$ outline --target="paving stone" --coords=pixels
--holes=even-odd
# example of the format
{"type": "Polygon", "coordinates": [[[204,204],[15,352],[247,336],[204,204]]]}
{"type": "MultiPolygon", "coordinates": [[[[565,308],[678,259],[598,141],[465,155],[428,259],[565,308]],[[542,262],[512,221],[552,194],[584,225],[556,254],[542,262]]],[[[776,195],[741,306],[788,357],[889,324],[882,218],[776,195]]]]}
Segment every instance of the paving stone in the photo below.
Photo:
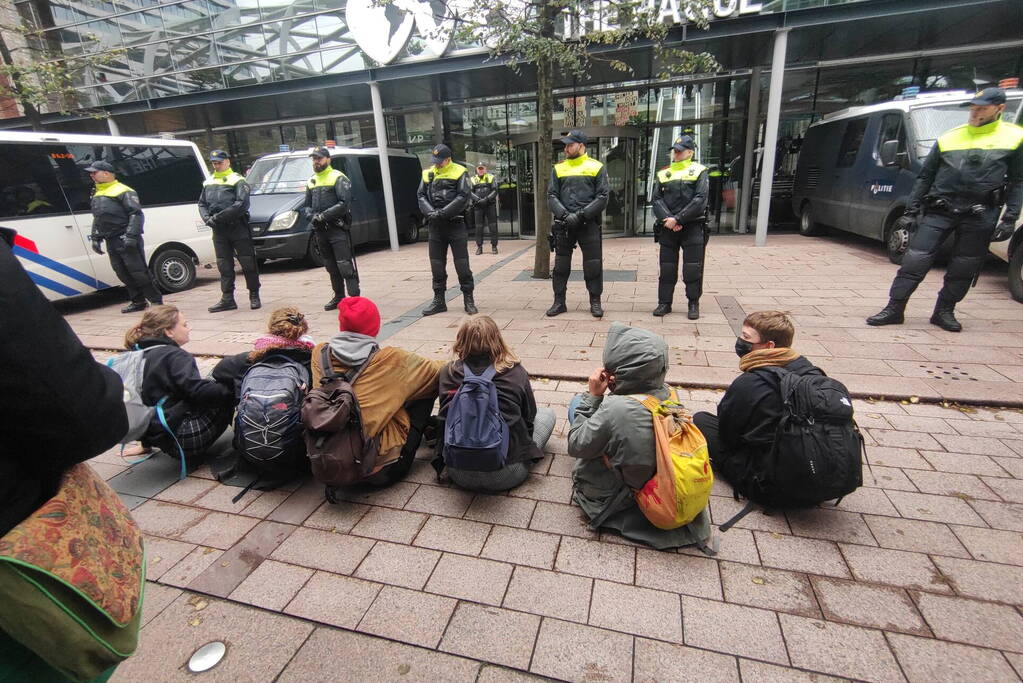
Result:
{"type": "Polygon", "coordinates": [[[353,683],[396,683],[401,682],[432,683],[439,681],[454,683],[473,683],[477,680],[478,662],[358,633],[328,628],[317,628],[290,662],[278,680],[282,683],[327,683],[342,680],[353,683]]]}
{"type": "Polygon", "coordinates": [[[722,599],[722,592],[717,559],[639,548],[636,552],[636,585],[661,590],[707,598],[722,599]]]}
{"type": "Polygon", "coordinates": [[[180,589],[164,586],[151,581],[146,581],[144,591],[141,624],[143,628],[147,625],[183,593],[180,589]]]}
{"type": "Polygon", "coordinates": [[[888,640],[909,681],[924,681],[936,683],[958,683],[965,680],[974,683],[998,683],[1013,680],[1014,675],[1011,668],[997,651],[976,648],[944,641],[890,633],[888,640]]]}
{"type": "Polygon", "coordinates": [[[151,500],[132,511],[132,515],[141,529],[146,535],[180,540],[182,535],[193,526],[199,523],[208,512],[200,509],[159,501],[151,500]]]}
{"type": "Polygon", "coordinates": [[[633,583],[635,572],[635,551],[632,547],[613,545],[596,541],[571,537],[563,537],[560,543],[555,564],[555,571],[565,572],[629,584],[633,583]]]}
{"type": "Polygon", "coordinates": [[[123,493],[117,493],[118,497],[125,506],[130,510],[134,510],[149,500],[150,499],[123,493]]]}
{"type": "MultiPolygon", "coordinates": [[[[970,502],[971,507],[978,513],[988,525],[997,529],[1017,531],[1023,531],[1023,504],[1007,503],[977,500],[970,502]]],[[[970,523],[958,519],[958,523],[968,524],[970,523]]]]}
{"type": "Polygon", "coordinates": [[[917,588],[928,591],[947,593],[951,592],[944,578],[927,555],[917,553],[845,544],[841,544],[841,550],[856,580],[890,585],[908,588],[917,588]]]}
{"type": "Polygon", "coordinates": [[[1012,607],[970,599],[915,592],[914,597],[921,612],[937,638],[952,641],[1019,652],[1023,652],[1023,617],[1012,607]]]}
{"type": "Polygon", "coordinates": [[[548,569],[553,568],[560,537],[544,533],[506,527],[495,526],[492,531],[481,553],[483,557],[524,565],[548,569]]]}
{"type": "Polygon", "coordinates": [[[1015,668],[1017,675],[1023,678],[1023,655],[1014,653],[1003,653],[1013,667],[1015,668]]]}
{"type": "Polygon", "coordinates": [[[503,599],[512,574],[513,565],[501,562],[445,553],[438,562],[425,588],[426,591],[480,603],[495,605],[500,605],[503,599]]]}
{"type": "Polygon", "coordinates": [[[947,525],[933,522],[887,517],[865,515],[864,519],[881,547],[960,557],[969,557],[968,553],[947,525]]]}
{"type": "Polygon", "coordinates": [[[553,680],[546,677],[537,676],[492,665],[484,664],[481,668],[476,683],[526,683],[547,682],[553,680]]]}
{"type": "Polygon", "coordinates": [[[151,581],[157,581],[176,564],[197,547],[193,544],[150,536],[146,536],[144,540],[146,552],[146,577],[151,581]]]}
{"type": "Polygon", "coordinates": [[[407,482],[399,482],[385,488],[356,487],[340,490],[337,495],[344,499],[353,502],[400,509],[404,507],[418,488],[418,484],[407,482]]]}
{"type": "MultiPolygon", "coordinates": [[[[734,527],[754,530],[789,534],[790,530],[785,515],[779,512],[770,512],[759,508],[743,517],[734,527]]],[[[715,525],[722,525],[745,507],[745,501],[737,501],[733,497],[711,496],[710,505],[712,520],[715,525]]]]}
{"type": "Polygon", "coordinates": [[[354,629],[374,601],[381,589],[379,584],[326,572],[318,571],[306,583],[284,609],[285,613],[347,629],[354,629]]]}
{"type": "Polygon", "coordinates": [[[379,507],[371,507],[351,529],[353,535],[366,537],[406,544],[411,543],[427,519],[427,515],[418,513],[379,507]]]}
{"type": "Polygon", "coordinates": [[[635,644],[633,680],[637,683],[653,683],[664,680],[669,676],[674,681],[701,682],[705,681],[724,682],[740,680],[735,658],[698,649],[640,638],[635,638],[635,644]]]}
{"type": "Polygon", "coordinates": [[[936,434],[940,433],[949,434],[955,434],[959,433],[944,419],[932,417],[925,417],[893,414],[886,417],[886,419],[895,430],[906,432],[922,432],[930,434],[936,434]]]}
{"type": "Polygon", "coordinates": [[[578,506],[541,501],[536,504],[536,509],[529,523],[529,528],[540,531],[583,538],[594,539],[598,538],[598,533],[589,526],[588,519],[578,506]]]}
{"type": "Polygon", "coordinates": [[[626,586],[598,580],[594,584],[589,617],[590,625],[678,643],[682,643],[682,625],[678,594],[631,586],[626,586]]]}
{"type": "Polygon", "coordinates": [[[465,519],[514,527],[525,528],[529,526],[534,509],[537,505],[536,501],[505,496],[487,495],[480,494],[476,496],[464,516],[465,519]]]}
{"type": "Polygon", "coordinates": [[[470,492],[456,488],[421,485],[406,504],[405,509],[437,515],[460,518],[464,515],[473,499],[474,495],[470,492]]]}
{"type": "Polygon", "coordinates": [[[890,631],[894,631],[926,636],[932,635],[904,590],[891,587],[873,586],[821,577],[811,577],[825,620],[838,621],[890,631]]]}
{"type": "Polygon", "coordinates": [[[836,544],[829,542],[757,531],[754,534],[763,564],[767,566],[796,571],[833,576],[844,578],[850,575],[836,544]]]}
{"type": "Polygon", "coordinates": [[[322,484],[311,479],[304,483],[290,495],[266,517],[271,520],[286,523],[300,525],[316,510],[324,503],[324,488],[322,484]]]}
{"type": "Polygon", "coordinates": [[[225,598],[274,550],[294,531],[297,527],[273,522],[260,522],[253,530],[221,556],[219,560],[192,581],[188,587],[192,590],[225,598]]]}
{"type": "Polygon", "coordinates": [[[857,627],[805,618],[787,614],[779,614],[793,666],[836,675],[878,682],[905,680],[881,632],[857,627]]]}
{"type": "Polygon", "coordinates": [[[1006,531],[965,526],[953,525],[952,529],[975,559],[1023,566],[1023,535],[1018,532],[1006,531]]]}
{"type": "Polygon", "coordinates": [[[1023,567],[947,557],[935,556],[933,560],[939,569],[948,579],[953,589],[959,594],[985,600],[1023,605],[1023,567]]]}
{"type": "Polygon", "coordinates": [[[774,612],[687,596],[681,596],[685,644],[705,649],[730,653],[783,664],[789,663],[777,616],[774,612]]]}
{"type": "Polygon", "coordinates": [[[431,648],[436,648],[454,609],[457,601],[449,598],[385,585],[359,624],[357,630],[379,636],[431,648]]]}
{"type": "Polygon", "coordinates": [[[788,511],[785,515],[794,535],[812,538],[857,543],[865,545],[876,545],[875,539],[860,514],[832,508],[821,507],[809,509],[788,511]]]}
{"type": "MultiPolygon", "coordinates": [[[[733,527],[723,534],[718,532],[716,527],[712,527],[712,531],[720,536],[720,546],[714,559],[740,562],[748,564],[761,565],[760,557],[752,531],[750,530],[733,527]]],[[[679,548],[679,553],[701,557],[705,557],[704,553],[694,546],[679,548]]]]}
{"type": "Polygon", "coordinates": [[[983,519],[962,499],[953,497],[898,491],[888,491],[887,495],[903,517],[928,521],[963,524],[977,526],[985,526],[983,519]]]}
{"type": "Polygon", "coordinates": [[[420,590],[425,585],[440,557],[440,553],[436,551],[383,542],[378,542],[373,547],[354,573],[355,577],[420,590]]]}
{"type": "Polygon", "coordinates": [[[863,475],[864,486],[885,489],[898,490],[917,491],[917,488],[901,469],[883,466],[872,466],[868,469],[864,468],[863,475]]]}
{"type": "Polygon", "coordinates": [[[180,471],[180,464],[178,460],[158,454],[158,456],[150,458],[141,463],[132,466],[106,481],[117,492],[147,498],[151,498],[179,481],[180,471]]]}
{"type": "Polygon", "coordinates": [[[983,482],[1001,498],[1005,501],[1015,503],[1023,503],[1023,481],[1015,479],[992,477],[982,477],[983,482]]]}
{"type": "Polygon", "coordinates": [[[529,478],[522,484],[509,492],[510,496],[564,504],[570,503],[572,498],[572,483],[571,479],[560,477],[547,477],[531,474],[529,478]]]}
{"type": "Polygon", "coordinates": [[[271,514],[290,497],[293,492],[286,490],[274,490],[261,492],[259,496],[250,501],[243,511],[243,515],[264,519],[271,514]]]}
{"type": "Polygon", "coordinates": [[[541,620],[539,616],[506,610],[497,607],[460,603],[453,615],[439,647],[442,651],[522,669],[528,667],[541,620]]]}
{"type": "Polygon", "coordinates": [[[336,504],[324,502],[308,517],[303,521],[301,525],[312,528],[341,533],[348,533],[362,518],[371,508],[369,506],[342,501],[336,504]]]}
{"type": "Polygon", "coordinates": [[[1020,432],[1016,430],[1012,423],[992,421],[971,420],[967,419],[965,420],[948,420],[948,424],[954,428],[957,433],[969,436],[981,436],[997,438],[1001,437],[1012,438],[1019,438],[1020,432]]]}
{"type": "Polygon", "coordinates": [[[974,475],[968,474],[907,470],[906,474],[922,493],[977,499],[999,500],[999,496],[980,479],[974,475]]]}
{"type": "Polygon", "coordinates": [[[249,506],[262,497],[263,492],[249,490],[238,502],[233,499],[240,493],[241,489],[212,482],[214,485],[203,495],[191,503],[195,506],[233,514],[241,514],[249,516],[253,516],[246,512],[249,506]]]}
{"type": "Polygon", "coordinates": [[[183,480],[177,481],[154,495],[155,499],[187,505],[193,505],[213,489],[219,486],[218,482],[189,476],[183,480]]]}
{"type": "Polygon", "coordinates": [[[588,622],[593,581],[588,578],[517,566],[514,571],[502,605],[508,608],[556,618],[584,623],[588,622]]]}
{"type": "Polygon", "coordinates": [[[282,611],[285,607],[316,572],[313,570],[272,560],[265,560],[228,596],[232,600],[275,611],[282,611]]]}
{"type": "Polygon", "coordinates": [[[490,525],[465,520],[443,517],[431,516],[415,538],[414,545],[446,551],[470,555],[478,555],[482,549],[491,529],[490,525]]]}
{"type": "MultiPolygon", "coordinates": [[[[993,461],[1007,473],[1017,479],[1023,479],[1023,458],[1013,457],[992,457],[991,460],[993,461]]],[[[977,456],[980,457],[987,457],[985,456],[977,456]]]]}
{"type": "Polygon", "coordinates": [[[193,580],[223,555],[223,551],[211,547],[197,546],[161,577],[159,582],[184,589],[193,580]]]}
{"type": "Polygon", "coordinates": [[[935,439],[941,434],[933,437],[926,433],[897,431],[881,429],[868,429],[868,433],[881,447],[938,450],[942,448],[935,439]]]}
{"type": "Polygon", "coordinates": [[[866,450],[868,462],[872,465],[879,465],[898,468],[931,470],[932,468],[929,462],[921,456],[917,450],[906,448],[896,448],[881,446],[867,446],[866,450]]]}
{"type": "Polygon", "coordinates": [[[570,681],[588,681],[627,682],[632,680],[633,658],[633,637],[587,626],[545,618],[541,625],[529,671],[556,679],[570,681]]]}
{"type": "Polygon", "coordinates": [[[789,612],[805,616],[820,617],[821,613],[809,581],[804,574],[727,562],[720,562],[720,568],[724,597],[727,602],[743,604],[755,607],[789,612]]]}
{"type": "Polygon", "coordinates": [[[374,540],[304,528],[299,528],[279,547],[271,554],[271,558],[280,561],[335,573],[348,574],[352,573],[374,545],[374,540]]]}
{"type": "Polygon", "coordinates": [[[837,509],[852,512],[899,517],[899,513],[886,495],[886,491],[878,488],[862,487],[843,497],[837,509]]]}
{"type": "MultiPolygon", "coordinates": [[[[938,434],[934,437],[940,442],[943,449],[950,452],[954,452],[985,455],[1010,455],[1014,452],[1010,446],[997,438],[938,434]]],[[[927,450],[941,450],[928,448],[927,450]]]]}
{"type": "Polygon", "coordinates": [[[743,683],[843,683],[849,680],[845,678],[838,678],[815,673],[810,673],[790,668],[739,658],[739,662],[743,683]]]}

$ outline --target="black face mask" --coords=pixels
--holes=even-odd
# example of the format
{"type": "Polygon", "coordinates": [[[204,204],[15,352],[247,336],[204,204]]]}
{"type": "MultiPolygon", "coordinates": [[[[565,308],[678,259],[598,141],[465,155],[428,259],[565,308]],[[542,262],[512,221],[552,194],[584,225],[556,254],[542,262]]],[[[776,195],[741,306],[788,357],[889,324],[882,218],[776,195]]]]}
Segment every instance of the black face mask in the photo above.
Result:
{"type": "Polygon", "coordinates": [[[753,350],[753,343],[738,337],[735,344],[735,351],[738,357],[742,358],[753,350]]]}

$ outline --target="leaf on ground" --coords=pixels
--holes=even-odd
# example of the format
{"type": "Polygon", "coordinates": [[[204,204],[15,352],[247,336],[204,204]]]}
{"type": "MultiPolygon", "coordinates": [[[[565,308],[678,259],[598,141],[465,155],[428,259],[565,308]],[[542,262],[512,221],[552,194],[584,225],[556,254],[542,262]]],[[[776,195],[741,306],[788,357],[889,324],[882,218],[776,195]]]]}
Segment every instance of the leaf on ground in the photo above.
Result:
{"type": "Polygon", "coordinates": [[[758,576],[754,576],[751,580],[753,584],[760,585],[764,585],[768,582],[765,578],[758,576]]]}
{"type": "Polygon", "coordinates": [[[187,622],[189,626],[196,627],[202,624],[202,620],[200,617],[196,616],[191,619],[187,622]]]}
{"type": "Polygon", "coordinates": [[[915,396],[911,396],[908,401],[912,404],[918,404],[920,400],[919,397],[915,396]]]}

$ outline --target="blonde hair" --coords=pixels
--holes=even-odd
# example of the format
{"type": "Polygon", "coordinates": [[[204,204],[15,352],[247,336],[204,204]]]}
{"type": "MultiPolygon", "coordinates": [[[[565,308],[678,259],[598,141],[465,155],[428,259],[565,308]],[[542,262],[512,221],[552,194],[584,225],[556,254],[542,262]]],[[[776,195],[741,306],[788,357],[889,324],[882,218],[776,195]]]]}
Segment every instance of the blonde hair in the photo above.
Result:
{"type": "Polygon", "coordinates": [[[775,310],[759,311],[752,313],[745,318],[744,323],[758,332],[762,341],[773,341],[777,347],[791,347],[795,332],[793,321],[787,313],[775,310]]]}
{"type": "Polygon", "coordinates": [[[130,350],[143,338],[158,338],[162,336],[167,336],[166,332],[178,324],[180,313],[179,309],[173,305],[155,305],[146,310],[139,323],[133,326],[126,332],[124,340],[125,348],[130,350]]]}
{"type": "Polygon", "coordinates": [[[458,330],[452,350],[455,356],[464,362],[468,356],[485,356],[489,358],[498,372],[509,369],[519,362],[518,358],[510,349],[504,340],[494,320],[487,315],[476,315],[465,320],[458,330]]]}
{"type": "MultiPolygon", "coordinates": [[[[300,310],[294,307],[283,307],[273,311],[270,315],[267,322],[267,333],[295,341],[308,332],[309,327],[304,315],[300,310]]],[[[257,362],[266,355],[274,350],[273,347],[251,351],[247,359],[253,363],[257,362]]]]}

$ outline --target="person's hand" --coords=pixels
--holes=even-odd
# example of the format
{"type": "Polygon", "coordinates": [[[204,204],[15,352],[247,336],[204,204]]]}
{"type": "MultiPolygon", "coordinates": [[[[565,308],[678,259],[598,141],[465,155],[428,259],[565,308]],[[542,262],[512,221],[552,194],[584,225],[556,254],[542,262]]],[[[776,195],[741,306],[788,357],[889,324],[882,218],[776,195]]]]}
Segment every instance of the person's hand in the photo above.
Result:
{"type": "Polygon", "coordinates": [[[311,219],[311,222],[314,228],[320,228],[325,227],[326,221],[322,213],[314,213],[311,219]]]}
{"type": "Polygon", "coordinates": [[[128,235],[123,236],[123,244],[126,249],[137,249],[139,244],[139,240],[136,236],[128,235]]]}
{"type": "Polygon", "coordinates": [[[673,217],[669,217],[664,220],[664,227],[673,231],[677,231],[677,224],[678,226],[677,220],[673,217]]]}
{"type": "Polygon", "coordinates": [[[577,228],[581,225],[581,213],[569,213],[564,216],[563,221],[564,224],[567,229],[573,230],[577,228]]]}
{"type": "Polygon", "coordinates": [[[609,375],[604,367],[595,370],[588,379],[588,390],[591,395],[598,397],[602,397],[608,389],[611,382],[613,382],[613,375],[609,375]]]}
{"type": "Polygon", "coordinates": [[[211,229],[216,227],[216,223],[215,219],[211,216],[207,218],[204,221],[207,226],[211,228],[211,229]]]}
{"type": "Polygon", "coordinates": [[[440,218],[440,211],[435,211],[430,212],[426,217],[427,221],[431,224],[436,223],[440,218]]]}
{"type": "Polygon", "coordinates": [[[995,228],[991,238],[991,242],[999,242],[1007,240],[1013,235],[1015,228],[1015,219],[1008,217],[1004,217],[995,228]]]}
{"type": "Polygon", "coordinates": [[[104,253],[102,246],[103,242],[102,239],[96,238],[91,239],[92,244],[92,248],[95,253],[99,255],[103,255],[104,253]]]}

